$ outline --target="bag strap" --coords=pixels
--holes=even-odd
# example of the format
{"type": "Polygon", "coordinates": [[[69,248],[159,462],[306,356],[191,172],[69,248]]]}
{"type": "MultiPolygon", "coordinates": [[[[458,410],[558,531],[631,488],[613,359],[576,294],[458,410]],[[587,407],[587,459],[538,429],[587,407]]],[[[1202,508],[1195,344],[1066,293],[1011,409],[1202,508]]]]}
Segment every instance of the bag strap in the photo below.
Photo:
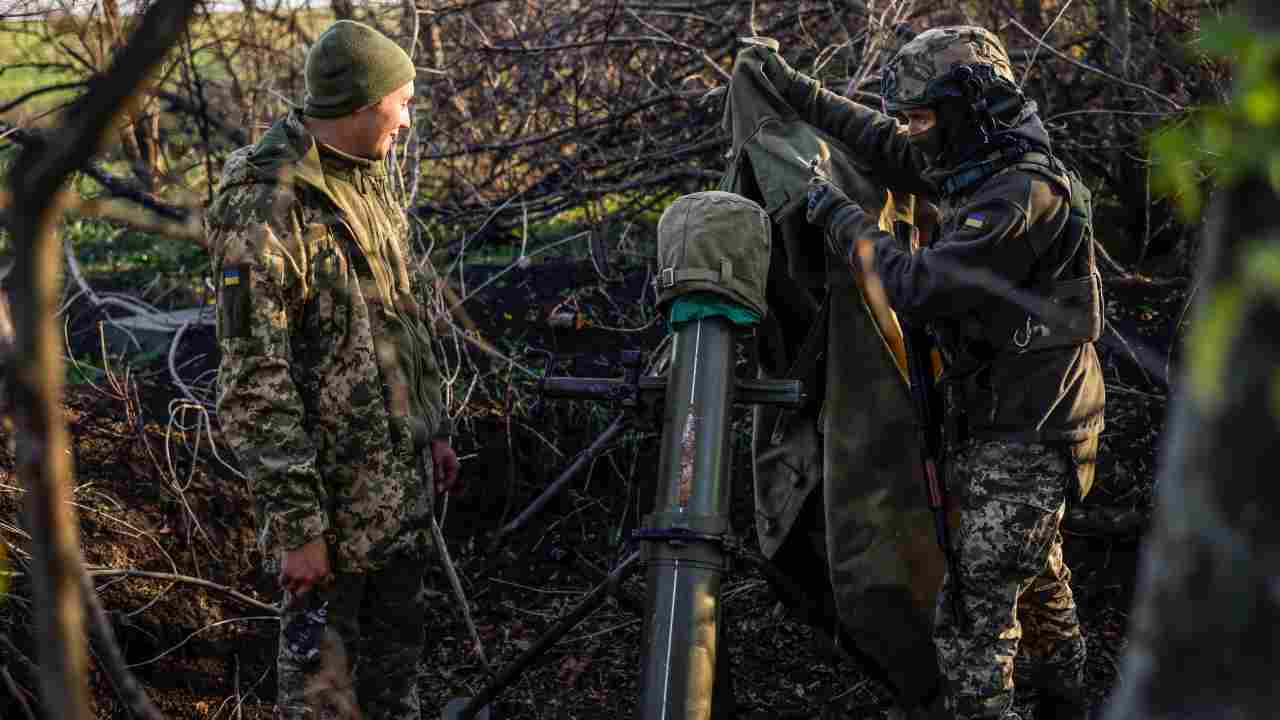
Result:
{"type": "Polygon", "coordinates": [[[812,406],[815,401],[821,402],[823,393],[817,392],[821,384],[818,371],[823,367],[822,361],[825,357],[830,303],[830,290],[829,290],[811,323],[805,338],[784,377],[801,381],[807,398],[804,407],[799,409],[784,408],[778,413],[770,438],[771,444],[781,444],[788,421],[794,414],[812,406]]]}
{"type": "Polygon", "coordinates": [[[733,278],[733,264],[728,258],[721,258],[719,270],[695,269],[679,269],[672,267],[662,269],[655,280],[658,290],[664,290],[684,281],[704,281],[715,282],[727,285],[733,278]]]}

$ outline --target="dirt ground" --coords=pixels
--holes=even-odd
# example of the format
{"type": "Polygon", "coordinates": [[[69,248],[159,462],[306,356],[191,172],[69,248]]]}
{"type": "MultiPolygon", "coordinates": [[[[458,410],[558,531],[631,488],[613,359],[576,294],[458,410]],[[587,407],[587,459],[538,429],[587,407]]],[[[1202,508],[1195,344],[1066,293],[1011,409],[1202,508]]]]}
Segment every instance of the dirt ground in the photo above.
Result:
{"type": "MultiPolygon", "coordinates": [[[[615,411],[583,404],[538,402],[529,385],[501,387],[502,372],[489,368],[490,389],[473,394],[474,406],[456,441],[471,490],[449,503],[444,530],[470,597],[489,661],[498,669],[533,643],[626,553],[627,535],[652,499],[651,469],[658,451],[656,429],[631,431],[556,498],[530,526],[495,548],[494,531],[521,510],[605,427],[615,411]]],[[[210,458],[208,440],[192,429],[176,434],[169,422],[174,391],[161,374],[143,375],[135,397],[121,398],[106,378],[68,388],[66,417],[74,439],[77,505],[86,560],[92,567],[196,577],[264,603],[277,602],[272,581],[259,575],[247,489],[242,480],[210,458]]],[[[1148,365],[1162,364],[1183,319],[1184,287],[1138,283],[1108,288],[1110,320],[1134,349],[1113,341],[1102,348],[1110,395],[1097,486],[1067,524],[1066,551],[1090,648],[1090,691],[1100,700],[1115,684],[1131,600],[1140,539],[1152,500],[1157,446],[1164,420],[1166,389],[1131,359],[1148,348],[1148,365]]],[[[158,705],[171,718],[269,718],[274,690],[273,658],[277,625],[271,614],[218,589],[179,580],[105,573],[96,579],[126,656],[158,705]]],[[[652,299],[643,271],[604,284],[585,263],[547,263],[492,284],[469,305],[472,316],[498,349],[536,360],[535,348],[556,354],[559,373],[610,375],[619,349],[650,349],[664,334],[659,322],[638,333],[616,330],[644,326],[652,299]],[[544,319],[554,311],[580,313],[588,325],[579,329],[547,327],[544,319]]],[[[883,717],[889,703],[885,690],[853,664],[830,657],[806,626],[790,617],[762,576],[739,563],[725,585],[723,600],[735,693],[742,717],[883,717]]],[[[637,577],[560,642],[496,701],[495,712],[501,718],[619,718],[633,714],[637,693],[643,586],[637,577]]],[[[420,668],[424,717],[433,717],[447,699],[476,693],[489,677],[474,653],[442,570],[430,564],[429,645],[420,668]]],[[[28,588],[20,576],[8,589],[0,609],[0,631],[13,642],[0,652],[17,685],[32,689],[28,588]]],[[[9,443],[0,443],[0,533],[10,546],[22,547],[20,496],[9,443]]],[[[737,444],[734,485],[734,524],[746,552],[755,553],[750,478],[743,441],[737,444]]],[[[184,346],[184,376],[195,378],[213,367],[212,338],[195,333],[184,346]]],[[[92,679],[97,717],[128,717],[95,663],[92,679]]],[[[0,717],[23,717],[11,691],[0,693],[0,717]]],[[[473,288],[494,270],[476,267],[467,276],[473,288]]]]}

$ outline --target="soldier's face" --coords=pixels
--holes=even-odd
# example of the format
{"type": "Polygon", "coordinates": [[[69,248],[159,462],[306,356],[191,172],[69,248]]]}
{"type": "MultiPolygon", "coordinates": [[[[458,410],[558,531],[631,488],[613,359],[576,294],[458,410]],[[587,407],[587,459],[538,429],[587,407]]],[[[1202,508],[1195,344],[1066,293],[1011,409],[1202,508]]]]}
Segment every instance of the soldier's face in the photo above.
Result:
{"type": "Polygon", "coordinates": [[[411,123],[409,104],[414,94],[414,85],[411,81],[377,102],[356,112],[355,133],[359,150],[357,154],[373,159],[383,159],[391,149],[400,130],[409,128],[411,123]]]}
{"type": "Polygon", "coordinates": [[[937,114],[932,108],[916,108],[902,111],[897,116],[899,123],[899,131],[910,137],[926,132],[934,128],[937,123],[937,114]]]}

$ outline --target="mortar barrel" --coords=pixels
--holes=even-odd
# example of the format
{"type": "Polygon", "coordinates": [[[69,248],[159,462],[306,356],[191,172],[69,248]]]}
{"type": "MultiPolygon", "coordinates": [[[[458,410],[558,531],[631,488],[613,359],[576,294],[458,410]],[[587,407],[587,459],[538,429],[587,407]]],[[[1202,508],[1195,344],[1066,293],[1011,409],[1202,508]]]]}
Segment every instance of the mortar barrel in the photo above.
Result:
{"type": "Polygon", "coordinates": [[[725,566],[723,541],[728,530],[732,439],[729,433],[734,390],[735,338],[731,323],[722,317],[705,317],[678,325],[668,379],[654,510],[638,533],[646,566],[647,593],[640,701],[636,716],[639,720],[707,720],[712,718],[721,587],[725,566]]]}

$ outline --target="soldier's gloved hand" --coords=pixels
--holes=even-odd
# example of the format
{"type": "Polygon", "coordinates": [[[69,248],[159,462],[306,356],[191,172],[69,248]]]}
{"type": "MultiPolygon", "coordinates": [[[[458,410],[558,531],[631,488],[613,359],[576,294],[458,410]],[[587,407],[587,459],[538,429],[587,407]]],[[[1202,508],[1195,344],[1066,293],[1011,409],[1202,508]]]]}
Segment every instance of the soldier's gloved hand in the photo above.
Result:
{"type": "Polygon", "coordinates": [[[763,60],[761,67],[765,79],[785,96],[799,73],[790,66],[780,54],[776,43],[766,46],[771,50],[763,54],[763,60]]]}
{"type": "Polygon", "coordinates": [[[459,476],[459,463],[456,453],[447,440],[437,438],[430,441],[430,449],[435,481],[436,491],[441,493],[460,494],[464,488],[459,476]]]}
{"type": "Polygon", "coordinates": [[[814,177],[810,182],[807,195],[807,220],[812,224],[822,228],[830,250],[840,256],[845,257],[852,267],[859,270],[862,265],[854,262],[854,237],[845,237],[843,231],[845,227],[861,223],[865,220],[866,212],[836,186],[824,177],[814,177]]]}
{"type": "Polygon", "coordinates": [[[791,67],[780,54],[778,43],[770,38],[744,38],[743,41],[750,45],[760,46],[761,50],[753,50],[760,61],[760,70],[766,80],[791,107],[803,116],[807,113],[807,108],[817,95],[821,87],[821,82],[791,67]]]}
{"type": "Polygon", "coordinates": [[[866,213],[840,189],[825,178],[815,177],[810,182],[807,194],[807,219],[810,223],[822,228],[831,236],[837,228],[832,226],[837,223],[843,225],[855,220],[856,216],[866,213]]]}

